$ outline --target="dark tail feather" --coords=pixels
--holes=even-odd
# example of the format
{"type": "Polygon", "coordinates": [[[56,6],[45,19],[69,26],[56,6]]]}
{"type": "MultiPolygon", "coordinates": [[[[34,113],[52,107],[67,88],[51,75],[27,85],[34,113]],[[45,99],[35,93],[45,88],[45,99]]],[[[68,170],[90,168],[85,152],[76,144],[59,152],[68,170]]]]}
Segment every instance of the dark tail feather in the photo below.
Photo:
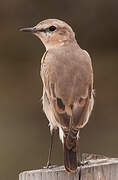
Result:
{"type": "Polygon", "coordinates": [[[64,140],[64,163],[65,167],[68,172],[72,172],[76,171],[78,165],[77,158],[77,142],[76,144],[77,140],[76,141],[73,146],[72,148],[69,148],[67,144],[67,137],[65,137],[64,140]]]}

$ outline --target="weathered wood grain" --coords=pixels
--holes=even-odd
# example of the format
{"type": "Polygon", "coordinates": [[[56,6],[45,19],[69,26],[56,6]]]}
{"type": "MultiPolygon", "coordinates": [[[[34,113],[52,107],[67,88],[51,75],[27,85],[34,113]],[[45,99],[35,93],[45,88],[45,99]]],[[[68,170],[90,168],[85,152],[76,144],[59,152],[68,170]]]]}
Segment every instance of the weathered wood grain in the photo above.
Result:
{"type": "Polygon", "coordinates": [[[83,167],[78,167],[77,172],[73,173],[67,173],[65,170],[64,166],[55,167],[51,169],[42,169],[29,171],[25,171],[19,174],[19,180],[118,180],[118,158],[107,158],[104,156],[90,155],[84,154],[83,159],[89,160],[88,161],[88,165],[82,166],[83,167]]]}

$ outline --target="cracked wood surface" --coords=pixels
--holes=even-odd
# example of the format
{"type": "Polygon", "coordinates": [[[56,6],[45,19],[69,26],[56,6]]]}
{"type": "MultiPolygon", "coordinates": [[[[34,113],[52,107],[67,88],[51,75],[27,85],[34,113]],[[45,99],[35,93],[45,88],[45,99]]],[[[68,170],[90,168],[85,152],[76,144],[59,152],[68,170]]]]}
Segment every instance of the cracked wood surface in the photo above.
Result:
{"type": "Polygon", "coordinates": [[[79,167],[75,173],[70,173],[66,172],[64,166],[57,166],[50,169],[41,169],[37,170],[25,171],[19,174],[19,180],[118,180],[118,158],[108,158],[104,156],[100,155],[90,154],[84,154],[83,153],[82,158],[84,161],[88,161],[88,165],[83,166],[79,167]]]}

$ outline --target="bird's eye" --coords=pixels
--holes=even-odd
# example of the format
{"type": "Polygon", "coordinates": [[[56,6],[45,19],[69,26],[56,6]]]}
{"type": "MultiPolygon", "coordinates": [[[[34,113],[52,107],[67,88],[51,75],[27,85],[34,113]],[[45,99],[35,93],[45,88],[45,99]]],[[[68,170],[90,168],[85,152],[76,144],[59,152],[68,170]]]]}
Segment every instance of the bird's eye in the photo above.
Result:
{"type": "Polygon", "coordinates": [[[56,27],[54,26],[50,26],[49,29],[49,31],[55,31],[56,29],[56,27]]]}

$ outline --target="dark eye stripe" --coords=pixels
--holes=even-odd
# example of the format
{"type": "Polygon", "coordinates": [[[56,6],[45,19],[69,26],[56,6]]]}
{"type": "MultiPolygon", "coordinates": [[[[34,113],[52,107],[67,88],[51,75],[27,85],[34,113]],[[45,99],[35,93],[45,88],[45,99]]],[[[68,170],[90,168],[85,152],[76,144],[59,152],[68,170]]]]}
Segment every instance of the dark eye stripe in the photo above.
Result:
{"type": "Polygon", "coordinates": [[[52,32],[56,30],[56,27],[54,26],[50,26],[50,27],[45,29],[43,28],[39,30],[36,31],[47,33],[45,32],[52,32]]]}
{"type": "Polygon", "coordinates": [[[46,29],[41,29],[38,31],[42,32],[46,32],[48,30],[46,29]]]}

